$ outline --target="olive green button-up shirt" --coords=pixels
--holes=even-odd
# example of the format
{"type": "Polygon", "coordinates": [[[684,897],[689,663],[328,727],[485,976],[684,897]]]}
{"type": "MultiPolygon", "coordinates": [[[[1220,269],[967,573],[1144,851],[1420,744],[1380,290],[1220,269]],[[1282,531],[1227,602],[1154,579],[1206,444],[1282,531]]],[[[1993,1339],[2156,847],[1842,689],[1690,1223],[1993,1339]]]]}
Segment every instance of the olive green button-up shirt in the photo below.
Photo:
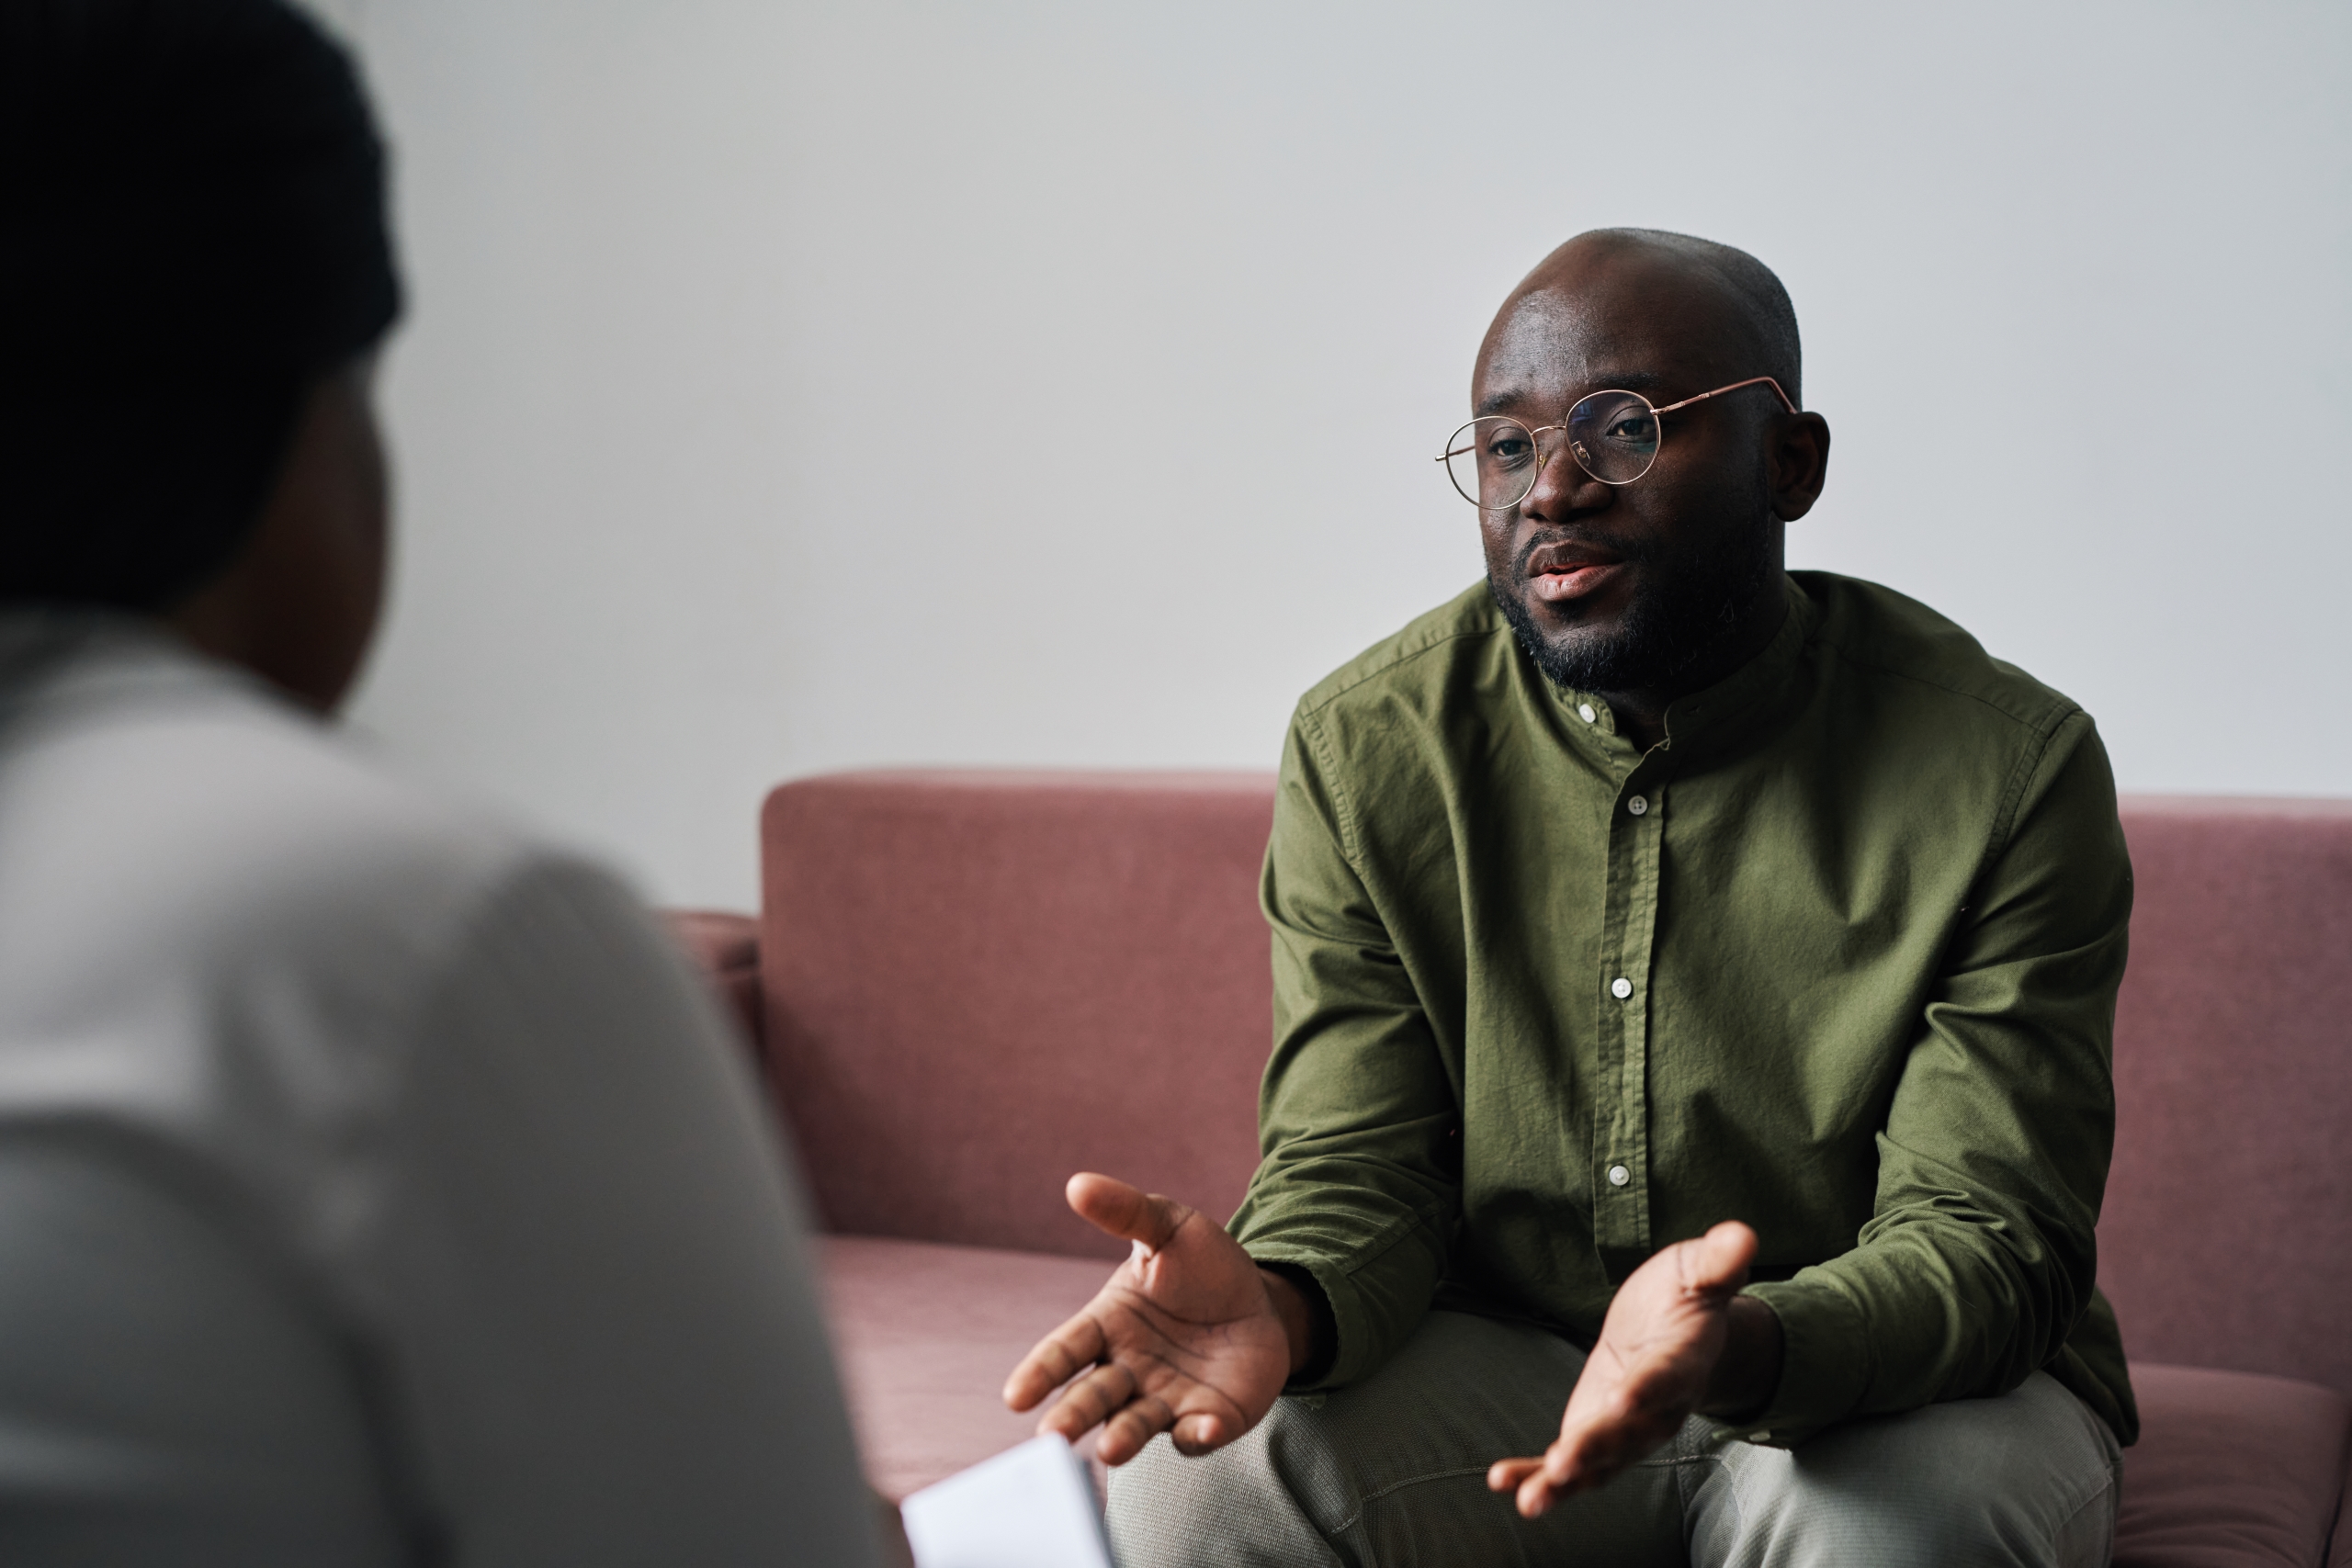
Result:
{"type": "Polygon", "coordinates": [[[2132,889],[2109,765],[2088,716],[1915,601],[1858,580],[1798,572],[1776,640],[1729,680],[1669,706],[1665,742],[1645,752],[1621,735],[1605,702],[1551,685],[1526,658],[1482,584],[1343,667],[1302,700],[1289,731],[1261,893],[1272,933],[1276,1035],[1261,1097],[1263,1160],[1232,1229],[1255,1257],[1307,1269],[1329,1298],[1338,1335],[1329,1384],[1374,1370],[1436,1303],[1527,1318],[1590,1343],[1618,1282],[1657,1248],[1736,1217],[1761,1238],[1752,1292],[1776,1309],[1786,1346],[1780,1387],[1747,1435],[1785,1445],[1843,1418],[2002,1392],[2047,1369],[2130,1442],[2137,1427],[2116,1320],[2094,1288],[2097,1222],[2112,1145],[2111,1028],[2132,889]]]}

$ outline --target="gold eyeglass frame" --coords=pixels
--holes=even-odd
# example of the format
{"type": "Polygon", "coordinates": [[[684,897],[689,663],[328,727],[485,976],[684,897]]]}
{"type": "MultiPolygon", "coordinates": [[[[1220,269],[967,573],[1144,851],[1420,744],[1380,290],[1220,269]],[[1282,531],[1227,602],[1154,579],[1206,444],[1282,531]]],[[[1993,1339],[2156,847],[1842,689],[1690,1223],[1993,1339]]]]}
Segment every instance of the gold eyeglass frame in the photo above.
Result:
{"type": "MultiPolygon", "coordinates": [[[[1645,408],[1653,420],[1711,399],[1757,385],[1769,386],[1789,414],[1800,412],[1774,377],[1759,375],[1661,407],[1653,404],[1642,394],[1621,389],[1603,389],[1579,399],[1559,423],[1532,429],[1506,414],[1479,416],[1456,428],[1435,460],[1445,468],[1450,486],[1481,510],[1505,511],[1521,503],[1532,490],[1558,452],[1545,453],[1542,437],[1554,431],[1565,434],[1577,410],[1595,400],[1612,396],[1633,399],[1645,408]],[[1526,489],[1511,501],[1491,506],[1463,491],[1450,466],[1452,458],[1476,450],[1476,446],[1457,446],[1465,433],[1492,423],[1510,423],[1527,433],[1540,460],[1532,467],[1526,489]]],[[[1564,439],[1562,444],[1582,470],[1598,482],[1618,487],[1636,482],[1654,468],[1664,441],[1661,430],[1659,444],[1639,473],[1622,480],[1611,480],[1596,472],[1577,442],[1564,439]]]]}

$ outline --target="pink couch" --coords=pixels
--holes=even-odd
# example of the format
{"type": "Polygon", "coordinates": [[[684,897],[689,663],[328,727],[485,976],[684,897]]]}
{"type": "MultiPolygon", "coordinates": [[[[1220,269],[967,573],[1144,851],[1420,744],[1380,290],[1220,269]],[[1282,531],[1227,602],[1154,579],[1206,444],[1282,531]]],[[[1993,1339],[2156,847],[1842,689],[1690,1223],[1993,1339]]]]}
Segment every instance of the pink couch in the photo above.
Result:
{"type": "MultiPolygon", "coordinates": [[[[817,777],[779,787],[763,808],[763,914],[684,917],[689,940],[745,1013],[822,1213],[835,1325],[871,1475],[897,1495],[1025,1437],[1030,1422],[1002,1411],[996,1391],[1020,1352],[1087,1299],[1121,1250],[1067,1213],[1059,1190],[1072,1170],[1106,1169],[1223,1215],[1237,1203],[1256,1159],[1253,1098],[1270,1032],[1267,941],[1253,898],[1272,801],[1268,775],[899,773],[817,777]]],[[[2117,1020],[2118,1146],[2104,1221],[2101,1276],[2132,1352],[2145,1434],[2129,1452],[2117,1563],[2134,1568],[2314,1563],[2352,1560],[2352,1528],[2337,1525],[2352,1445],[2352,803],[2140,798],[2124,811],[2139,881],[2132,959],[2117,1020]]]]}

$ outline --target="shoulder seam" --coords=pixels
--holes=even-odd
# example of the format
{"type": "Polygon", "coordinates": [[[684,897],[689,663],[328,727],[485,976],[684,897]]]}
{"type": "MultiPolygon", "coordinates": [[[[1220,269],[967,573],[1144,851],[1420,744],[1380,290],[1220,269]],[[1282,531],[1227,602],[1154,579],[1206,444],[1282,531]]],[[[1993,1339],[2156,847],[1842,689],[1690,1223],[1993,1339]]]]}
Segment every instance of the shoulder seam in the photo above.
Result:
{"type": "Polygon", "coordinates": [[[1395,657],[1341,686],[1323,694],[1310,707],[1303,698],[1298,710],[1302,716],[1317,714],[1351,692],[1456,640],[1476,639],[1491,637],[1497,627],[1448,631],[1416,648],[1396,653],[1395,657]]]}
{"type": "Polygon", "coordinates": [[[1860,656],[1842,642],[1824,637],[1817,638],[1845,662],[1858,669],[1923,685],[1977,704],[2046,739],[2083,709],[2070,698],[2045,687],[2050,712],[2041,719],[2030,718],[1984,695],[1935,678],[1860,656]]]}
{"type": "Polygon", "coordinates": [[[2007,849],[2014,829],[2017,811],[2029,785],[2040,773],[2061,732],[2078,716],[2087,723],[2088,716],[2077,707],[2039,736],[2039,744],[2022,752],[2005,788],[1983,856],[1972,883],[1982,877],[2007,849]]]}

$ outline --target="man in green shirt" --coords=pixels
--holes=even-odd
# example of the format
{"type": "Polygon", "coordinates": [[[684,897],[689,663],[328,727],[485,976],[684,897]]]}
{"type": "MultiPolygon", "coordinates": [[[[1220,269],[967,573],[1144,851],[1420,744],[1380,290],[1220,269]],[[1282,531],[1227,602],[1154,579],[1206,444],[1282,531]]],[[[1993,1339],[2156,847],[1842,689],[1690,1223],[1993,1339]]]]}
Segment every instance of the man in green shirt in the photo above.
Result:
{"type": "Polygon", "coordinates": [[[2120,1454],[2136,1424],[2115,1317],[2095,1290],[2095,1231],[2112,1140],[2110,1034],[2132,893],[2109,767],[2088,716],[1917,603],[1860,581],[1782,570],[1782,532],[1821,492],[1830,433],[1800,398],[1796,320],[1778,279],[1747,254],[1681,236],[1623,231],[1583,234],[1547,258],[1505,303],[1477,355],[1473,412],[1441,459],[1481,521],[1489,580],[1346,665],[1301,701],[1286,747],[1261,895],[1273,936],[1276,1038],[1261,1096],[1262,1163],[1228,1235],[1184,1206],[1099,1176],[1072,1180],[1079,1212],[1138,1247],[1094,1302],[1023,1360],[1006,1393],[1022,1409],[1069,1382],[1043,1424],[1075,1438],[1100,1421],[1113,1480],[1113,1535],[1130,1568],[1148,1563],[2105,1563],[2120,1454]]]}

